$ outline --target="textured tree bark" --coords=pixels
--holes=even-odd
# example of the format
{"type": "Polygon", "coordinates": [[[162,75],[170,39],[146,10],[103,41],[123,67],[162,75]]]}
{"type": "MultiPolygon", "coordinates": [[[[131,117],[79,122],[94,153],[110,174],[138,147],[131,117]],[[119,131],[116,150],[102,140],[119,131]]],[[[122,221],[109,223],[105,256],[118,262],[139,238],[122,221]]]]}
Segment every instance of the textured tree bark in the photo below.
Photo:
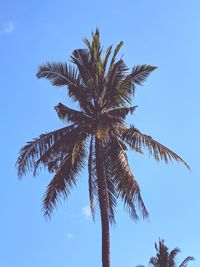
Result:
{"type": "Polygon", "coordinates": [[[108,211],[107,190],[106,180],[104,171],[103,160],[104,154],[103,156],[102,149],[102,145],[100,140],[96,137],[95,142],[95,147],[96,165],[97,175],[98,191],[100,207],[101,218],[102,232],[102,266],[105,267],[110,267],[110,241],[109,224],[108,211]]]}

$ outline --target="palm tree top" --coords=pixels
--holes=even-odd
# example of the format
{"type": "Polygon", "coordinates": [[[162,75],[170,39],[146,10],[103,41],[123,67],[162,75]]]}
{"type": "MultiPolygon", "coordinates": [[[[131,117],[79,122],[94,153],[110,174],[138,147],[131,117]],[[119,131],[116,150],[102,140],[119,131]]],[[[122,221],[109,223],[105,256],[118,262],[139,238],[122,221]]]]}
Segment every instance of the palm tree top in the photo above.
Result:
{"type": "MultiPolygon", "coordinates": [[[[164,240],[159,239],[158,245],[157,243],[155,243],[155,247],[156,251],[157,252],[155,257],[151,257],[149,263],[151,265],[155,267],[175,267],[177,266],[176,260],[177,255],[182,251],[177,247],[170,251],[169,252],[169,248],[164,244],[164,240]]],[[[189,262],[194,260],[194,257],[190,256],[187,256],[180,265],[178,265],[180,267],[186,267],[189,262]]]]}
{"type": "MultiPolygon", "coordinates": [[[[156,254],[157,255],[150,258],[149,263],[151,266],[158,267],[186,267],[190,261],[196,260],[193,258],[195,257],[190,256],[186,257],[179,266],[178,264],[177,266],[176,259],[177,255],[182,251],[177,247],[170,251],[168,247],[164,244],[164,240],[163,239],[159,239],[158,245],[156,242],[155,244],[156,254]]],[[[135,267],[146,267],[143,265],[138,265],[135,267]]]]}
{"type": "Polygon", "coordinates": [[[100,40],[99,30],[92,34],[92,40],[84,39],[86,49],[77,49],[72,52],[70,64],[58,62],[48,62],[41,65],[36,75],[39,78],[46,78],[55,86],[65,86],[70,98],[79,104],[79,110],[72,109],[61,103],[54,106],[60,120],[67,121],[69,125],[61,129],[43,134],[29,142],[21,149],[17,162],[18,173],[19,179],[29,171],[36,175],[41,167],[47,168],[49,172],[55,174],[48,186],[43,199],[44,214],[50,216],[53,210],[57,205],[59,197],[68,197],[72,188],[77,184],[77,175],[81,172],[87,160],[90,204],[93,216],[95,211],[95,201],[99,202],[98,165],[102,165],[103,175],[106,181],[105,196],[108,215],[110,222],[114,222],[116,199],[120,197],[132,218],[138,219],[135,203],[137,203],[144,217],[149,215],[142,200],[139,186],[130,168],[126,154],[127,146],[131,147],[136,152],[142,152],[146,148],[157,161],[163,160],[167,163],[173,160],[183,164],[188,168],[190,167],[184,160],[171,150],[156,141],[150,136],[142,133],[134,126],[128,127],[125,122],[127,115],[134,113],[136,106],[131,106],[137,84],[141,85],[156,67],[149,65],[138,65],[129,70],[123,60],[116,58],[124,42],[119,43],[114,49],[111,44],[104,53],[100,40]],[[96,161],[98,149],[103,156],[102,163],[96,161]]]}

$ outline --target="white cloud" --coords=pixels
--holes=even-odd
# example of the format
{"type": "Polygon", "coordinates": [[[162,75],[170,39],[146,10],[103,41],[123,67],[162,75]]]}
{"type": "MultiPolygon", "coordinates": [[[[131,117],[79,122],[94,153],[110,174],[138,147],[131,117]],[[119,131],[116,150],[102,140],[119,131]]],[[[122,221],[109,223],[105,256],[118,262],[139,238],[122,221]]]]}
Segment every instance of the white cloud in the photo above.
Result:
{"type": "Polygon", "coordinates": [[[4,23],[3,28],[4,29],[0,31],[1,34],[8,34],[13,32],[14,30],[14,25],[12,21],[7,21],[9,22],[4,23]]]}
{"type": "Polygon", "coordinates": [[[72,239],[73,237],[74,236],[70,233],[67,233],[67,239],[72,239]]]}
{"type": "Polygon", "coordinates": [[[85,217],[87,220],[91,219],[92,216],[90,206],[87,206],[82,208],[82,213],[85,217]]]}

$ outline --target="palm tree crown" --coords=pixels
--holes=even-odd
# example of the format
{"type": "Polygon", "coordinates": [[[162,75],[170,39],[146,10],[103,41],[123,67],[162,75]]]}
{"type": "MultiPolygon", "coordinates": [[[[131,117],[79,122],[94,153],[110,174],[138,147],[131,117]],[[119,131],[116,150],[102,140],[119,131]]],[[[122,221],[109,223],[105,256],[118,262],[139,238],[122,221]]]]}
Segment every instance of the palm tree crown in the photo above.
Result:
{"type": "MultiPolygon", "coordinates": [[[[157,246],[156,242],[155,245],[156,251],[157,253],[155,257],[151,257],[149,262],[152,266],[157,267],[176,267],[177,265],[176,263],[176,258],[177,254],[181,252],[179,248],[177,247],[171,251],[169,251],[168,247],[164,244],[164,240],[159,240],[159,244],[157,246]]],[[[180,267],[186,267],[189,261],[191,261],[195,259],[189,255],[180,265],[178,265],[180,267]]]]}
{"type": "Polygon", "coordinates": [[[107,227],[101,231],[107,232],[107,243],[109,243],[109,223],[115,223],[115,210],[118,196],[122,199],[127,210],[133,219],[138,219],[136,202],[144,218],[149,215],[143,202],[138,184],[130,168],[126,154],[127,146],[137,152],[141,152],[145,147],[157,161],[163,160],[167,163],[173,160],[180,162],[189,167],[178,155],[149,136],[142,133],[133,126],[128,127],[125,123],[126,115],[134,113],[136,106],[131,106],[131,102],[134,96],[136,85],[141,85],[149,75],[156,67],[148,65],[140,65],[133,67],[130,72],[122,59],[116,59],[123,42],[118,43],[112,54],[113,47],[111,46],[103,53],[98,30],[92,35],[92,42],[85,38],[86,49],[75,49],[71,56],[72,65],[61,63],[48,63],[41,65],[37,74],[37,78],[47,78],[54,86],[67,86],[68,94],[71,99],[79,104],[80,110],[74,110],[61,103],[54,107],[60,119],[69,123],[69,125],[61,129],[46,133],[27,143],[21,150],[17,162],[18,174],[20,178],[30,170],[35,176],[41,167],[47,168],[50,173],[55,173],[46,190],[43,200],[44,216],[51,216],[53,210],[56,206],[60,196],[67,198],[71,190],[77,184],[77,176],[83,168],[87,159],[88,171],[88,178],[90,205],[93,217],[95,213],[95,202],[99,203],[101,213],[102,227],[107,227]]]}

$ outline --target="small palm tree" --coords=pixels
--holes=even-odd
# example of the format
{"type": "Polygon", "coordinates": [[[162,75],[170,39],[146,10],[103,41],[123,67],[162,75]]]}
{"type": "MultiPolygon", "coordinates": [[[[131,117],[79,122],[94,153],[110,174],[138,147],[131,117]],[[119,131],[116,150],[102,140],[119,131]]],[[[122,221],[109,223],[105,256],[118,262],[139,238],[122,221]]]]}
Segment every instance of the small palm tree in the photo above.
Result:
{"type": "MultiPolygon", "coordinates": [[[[168,247],[164,244],[164,240],[159,240],[158,246],[155,242],[155,248],[157,253],[156,256],[150,258],[149,263],[151,265],[155,267],[175,267],[177,266],[176,261],[176,255],[182,251],[177,247],[175,248],[171,251],[169,251],[168,247]]],[[[188,256],[183,261],[178,267],[186,267],[189,261],[193,261],[194,259],[194,257],[188,256]]],[[[138,265],[135,267],[146,267],[143,265],[138,265]]]]}
{"type": "Polygon", "coordinates": [[[147,148],[149,152],[157,161],[163,160],[167,163],[173,160],[180,162],[189,167],[178,155],[149,136],[142,133],[134,126],[128,127],[125,123],[125,119],[128,114],[133,114],[137,106],[130,106],[135,90],[135,85],[141,85],[149,75],[156,67],[148,65],[135,66],[130,72],[122,59],[116,59],[123,42],[118,43],[112,55],[112,45],[103,54],[98,30],[95,31],[91,42],[85,38],[86,49],[75,49],[71,56],[71,60],[75,67],[62,63],[48,63],[41,65],[37,74],[37,78],[46,78],[55,86],[66,86],[70,98],[79,104],[80,110],[74,110],[61,103],[54,107],[60,119],[71,124],[63,128],[39,136],[39,137],[29,142],[21,149],[17,162],[18,174],[20,178],[30,170],[35,176],[41,167],[47,168],[50,173],[55,173],[46,190],[43,200],[44,215],[50,217],[58,202],[59,197],[67,198],[77,182],[77,178],[87,160],[90,205],[93,218],[95,214],[95,199],[99,205],[102,228],[102,262],[104,267],[110,267],[110,242],[109,225],[115,222],[115,210],[118,196],[122,199],[127,210],[133,219],[138,219],[138,215],[135,207],[137,202],[143,217],[147,217],[148,213],[143,202],[138,184],[130,168],[126,153],[127,145],[137,152],[142,152],[143,148],[147,148]]]}
{"type": "MultiPolygon", "coordinates": [[[[155,267],[176,267],[177,265],[176,263],[176,258],[177,254],[181,252],[179,248],[177,247],[171,251],[169,251],[168,247],[164,244],[164,240],[159,240],[158,246],[155,242],[155,248],[157,253],[155,257],[151,257],[149,263],[149,264],[155,267]]],[[[180,267],[186,267],[189,261],[191,261],[195,259],[189,255],[180,265],[178,265],[180,267]]]]}

